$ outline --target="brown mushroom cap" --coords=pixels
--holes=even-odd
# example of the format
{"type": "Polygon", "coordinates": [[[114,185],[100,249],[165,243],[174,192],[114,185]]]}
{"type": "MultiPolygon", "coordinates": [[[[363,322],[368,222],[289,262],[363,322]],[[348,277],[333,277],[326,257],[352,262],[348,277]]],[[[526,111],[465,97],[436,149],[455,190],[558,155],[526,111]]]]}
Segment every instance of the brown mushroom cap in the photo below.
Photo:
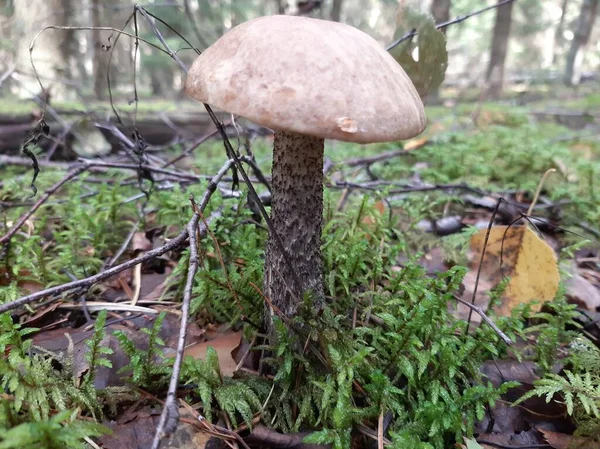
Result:
{"type": "Polygon", "coordinates": [[[303,17],[289,16],[266,16],[249,21],[233,28],[198,57],[189,71],[185,86],[186,93],[195,99],[237,115],[243,116],[258,124],[282,131],[289,131],[323,138],[362,143],[391,141],[410,138],[423,131],[426,121],[423,104],[411,81],[398,63],[370,36],[352,27],[339,23],[303,17]]]}

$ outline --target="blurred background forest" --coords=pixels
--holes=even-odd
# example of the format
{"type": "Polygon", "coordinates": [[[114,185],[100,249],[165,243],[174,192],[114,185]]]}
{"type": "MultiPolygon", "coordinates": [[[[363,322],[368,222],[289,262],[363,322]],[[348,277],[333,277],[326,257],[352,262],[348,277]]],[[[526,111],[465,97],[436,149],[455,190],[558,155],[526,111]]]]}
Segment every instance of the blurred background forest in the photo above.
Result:
{"type": "MultiPolygon", "coordinates": [[[[475,87],[488,87],[488,93],[498,95],[504,86],[517,86],[546,85],[577,85],[594,79],[600,62],[600,30],[594,26],[598,13],[598,0],[520,0],[446,28],[449,64],[444,85],[448,92],[475,87]]],[[[109,47],[115,46],[109,71],[114,94],[132,94],[132,66],[136,65],[140,98],[153,97],[168,100],[181,98],[184,75],[171,59],[141,41],[139,58],[134,61],[133,39],[125,36],[116,40],[117,34],[107,30],[51,30],[44,32],[36,42],[33,57],[42,79],[54,101],[106,100],[108,96],[106,72],[109,65],[109,47]]],[[[201,51],[234,25],[258,16],[277,13],[300,14],[340,21],[362,29],[385,45],[394,40],[399,2],[394,0],[334,0],[312,1],[279,0],[156,0],[143,3],[147,9],[168,23],[201,51]]],[[[29,45],[38,32],[48,25],[75,27],[123,27],[132,13],[132,3],[124,0],[1,0],[0,6],[0,95],[5,97],[31,98],[40,91],[29,61],[29,45]]],[[[438,24],[494,3],[475,0],[408,0],[400,2],[431,13],[438,24]]],[[[187,65],[197,56],[171,31],[159,24],[168,42],[187,65]]],[[[152,32],[144,25],[139,28],[140,37],[153,40],[152,32]]],[[[125,29],[132,34],[134,30],[132,20],[125,29]]]]}

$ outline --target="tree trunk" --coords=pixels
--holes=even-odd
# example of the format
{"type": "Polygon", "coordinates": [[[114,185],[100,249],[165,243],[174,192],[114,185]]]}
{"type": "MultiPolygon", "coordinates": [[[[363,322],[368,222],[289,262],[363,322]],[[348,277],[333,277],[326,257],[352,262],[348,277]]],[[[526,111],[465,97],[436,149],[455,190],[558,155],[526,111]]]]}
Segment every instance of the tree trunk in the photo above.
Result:
{"type": "Polygon", "coordinates": [[[552,64],[554,65],[558,58],[558,54],[560,50],[564,43],[564,35],[563,37],[565,20],[568,4],[568,0],[562,0],[561,11],[561,15],[557,26],[555,30],[554,39],[553,51],[552,64]]]}
{"type": "MultiPolygon", "coordinates": [[[[451,0],[433,0],[431,6],[430,11],[435,23],[437,24],[446,22],[450,20],[450,14],[451,0]]],[[[427,97],[427,103],[432,104],[439,103],[439,87],[430,93],[427,97]]],[[[445,36],[446,33],[446,28],[442,28],[441,31],[445,36]]]]}
{"type": "Polygon", "coordinates": [[[330,20],[338,22],[340,22],[342,9],[343,0],[333,0],[331,9],[330,14],[330,20]]]}
{"type": "MultiPolygon", "coordinates": [[[[30,62],[29,46],[37,34],[45,27],[50,25],[67,26],[69,2],[62,0],[19,0],[14,2],[14,41],[16,45],[16,55],[15,60],[17,72],[16,76],[17,82],[14,86],[14,93],[21,98],[30,98],[35,95],[40,95],[42,92],[30,62]]],[[[53,99],[64,100],[74,98],[74,90],[64,82],[68,80],[68,54],[64,54],[68,47],[65,42],[68,36],[64,30],[47,29],[36,39],[32,53],[35,68],[43,86],[53,99]]]]}
{"type": "Polygon", "coordinates": [[[583,0],[583,1],[573,40],[567,56],[565,75],[564,80],[567,85],[575,85],[579,83],[581,74],[580,71],[581,63],[584,55],[583,51],[590,38],[596,18],[598,10],[598,6],[599,0],[583,0]]]}
{"type": "Polygon", "coordinates": [[[283,15],[286,14],[287,2],[287,0],[275,0],[277,12],[277,14],[283,15]]]}
{"type": "MultiPolygon", "coordinates": [[[[265,261],[264,292],[274,308],[267,307],[268,315],[281,313],[285,318],[291,318],[299,312],[305,292],[310,292],[314,300],[313,306],[317,308],[322,305],[324,295],[323,291],[322,264],[320,251],[323,215],[323,139],[290,132],[275,132],[272,179],[271,219],[274,229],[281,239],[290,265],[286,260],[273,236],[269,236],[265,261]]],[[[271,322],[269,315],[266,323],[271,322]]]]}
{"type": "MultiPolygon", "coordinates": [[[[113,33],[111,41],[107,42],[111,32],[102,31],[101,34],[101,43],[110,47],[110,51],[104,52],[101,47],[96,48],[104,55],[98,55],[105,59],[106,68],[103,75],[106,79],[106,70],[108,70],[110,75],[110,85],[113,90],[118,86],[119,82],[131,82],[131,74],[133,69],[132,62],[132,56],[133,40],[123,34],[113,33]]],[[[119,30],[123,28],[133,11],[133,6],[126,7],[121,0],[91,0],[101,5],[100,14],[101,25],[115,28],[119,30]]],[[[131,27],[124,30],[131,32],[131,27]]],[[[128,27],[132,26],[130,21],[128,27]]],[[[138,53],[138,61],[140,56],[138,53]]]]}
{"type": "MultiPolygon", "coordinates": [[[[103,51],[103,45],[108,46],[108,39],[104,32],[94,29],[92,32],[92,48],[93,60],[92,64],[93,68],[94,94],[98,100],[106,100],[108,96],[108,78],[107,80],[109,57],[110,53],[107,51],[103,51]]],[[[91,0],[91,9],[92,27],[99,27],[103,26],[102,20],[103,12],[103,2],[99,0],[91,0]]]]}
{"type": "Polygon", "coordinates": [[[490,59],[486,75],[486,80],[488,83],[488,94],[492,96],[496,96],[500,94],[502,90],[504,82],[505,61],[508,49],[512,16],[512,11],[514,2],[510,2],[496,9],[496,17],[493,34],[490,59]]]}
{"type": "MultiPolygon", "coordinates": [[[[450,20],[450,14],[451,0],[433,0],[431,5],[430,12],[433,17],[436,24],[439,24],[450,20]]],[[[445,34],[447,30],[444,28],[440,31],[445,34]]]]}
{"type": "Polygon", "coordinates": [[[162,71],[152,68],[150,71],[150,75],[151,89],[152,95],[156,97],[160,97],[164,95],[165,91],[164,92],[164,87],[162,81],[162,71]]]}

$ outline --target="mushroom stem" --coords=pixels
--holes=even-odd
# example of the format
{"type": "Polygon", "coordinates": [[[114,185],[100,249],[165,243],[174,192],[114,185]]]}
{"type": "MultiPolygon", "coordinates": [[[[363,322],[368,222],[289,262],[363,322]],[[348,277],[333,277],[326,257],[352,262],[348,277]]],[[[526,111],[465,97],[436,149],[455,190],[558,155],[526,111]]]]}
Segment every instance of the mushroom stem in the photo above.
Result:
{"type": "MultiPolygon", "coordinates": [[[[298,311],[305,292],[311,292],[316,308],[323,304],[323,286],[321,252],[320,253],[323,216],[323,161],[324,139],[291,132],[275,132],[272,173],[272,185],[271,218],[274,230],[281,239],[286,255],[282,254],[273,236],[269,236],[266,255],[264,289],[272,304],[286,317],[293,317],[298,311]],[[290,272],[290,264],[300,282],[303,291],[297,291],[294,274],[290,272]],[[289,260],[289,265],[284,258],[289,260]]],[[[268,310],[268,315],[273,315],[274,311],[268,310]]]]}

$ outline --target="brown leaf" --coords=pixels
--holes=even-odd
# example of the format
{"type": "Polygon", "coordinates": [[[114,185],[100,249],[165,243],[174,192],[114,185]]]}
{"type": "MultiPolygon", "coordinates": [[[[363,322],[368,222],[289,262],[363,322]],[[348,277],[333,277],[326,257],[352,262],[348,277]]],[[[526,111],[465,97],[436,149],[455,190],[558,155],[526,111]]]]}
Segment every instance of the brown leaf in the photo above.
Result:
{"type": "Polygon", "coordinates": [[[237,348],[240,344],[242,332],[235,332],[229,331],[218,335],[215,339],[190,346],[186,348],[184,354],[185,356],[189,355],[195,358],[205,359],[208,347],[212,347],[217,353],[219,360],[219,364],[221,368],[221,374],[224,376],[232,376],[235,371],[237,365],[232,354],[233,350],[237,348]]]}
{"type": "Polygon", "coordinates": [[[589,281],[581,275],[577,266],[573,264],[571,267],[567,268],[571,275],[572,276],[565,281],[566,292],[566,296],[573,302],[590,311],[596,311],[600,306],[600,293],[596,287],[589,281]]]}
{"type": "Polygon", "coordinates": [[[144,252],[153,249],[153,243],[147,237],[146,232],[136,232],[133,236],[131,243],[131,249],[133,252],[140,251],[144,252]]]}
{"type": "Polygon", "coordinates": [[[503,433],[480,434],[477,439],[482,448],[487,449],[497,449],[498,445],[509,448],[511,447],[532,446],[542,444],[544,443],[543,438],[536,429],[529,429],[529,430],[516,433],[509,432],[503,433]],[[486,442],[492,443],[494,444],[486,444],[486,442]]]}
{"type": "MultiPolygon", "coordinates": [[[[119,421],[110,425],[113,432],[111,435],[102,436],[99,441],[102,447],[106,449],[147,449],[151,446],[159,419],[160,415],[160,409],[155,410],[148,407],[141,410],[135,410],[129,413],[128,419],[119,421]]],[[[161,448],[168,449],[203,449],[208,439],[205,434],[198,432],[189,424],[180,424],[174,434],[162,442],[161,448]]],[[[185,416],[185,409],[180,409],[180,415],[185,416]]]]}
{"type": "Polygon", "coordinates": [[[166,286],[167,279],[172,270],[168,269],[161,273],[150,273],[141,275],[141,283],[140,300],[145,301],[155,301],[159,300],[166,286]]]}
{"type": "MultiPolygon", "coordinates": [[[[100,388],[122,385],[127,375],[117,372],[129,363],[129,359],[112,333],[117,330],[124,332],[129,340],[139,349],[146,350],[148,346],[148,335],[140,330],[152,326],[156,317],[142,315],[131,318],[125,322],[128,326],[121,324],[113,324],[106,327],[106,335],[102,342],[102,346],[111,348],[114,353],[107,356],[112,364],[112,368],[102,366],[98,368],[95,378],[95,387],[100,388]]],[[[73,373],[76,378],[80,378],[89,368],[89,363],[85,356],[88,350],[87,342],[93,334],[93,330],[63,328],[42,332],[34,336],[33,341],[35,346],[43,348],[56,354],[57,360],[62,360],[68,355],[69,337],[73,344],[73,373]]],[[[158,335],[164,340],[166,353],[172,352],[175,347],[180,326],[179,317],[168,313],[158,335]]],[[[202,337],[203,333],[195,324],[191,323],[188,328],[187,341],[192,343],[202,337]]]]}
{"type": "MultiPolygon", "coordinates": [[[[540,378],[535,370],[535,363],[531,361],[506,360],[488,361],[483,364],[480,369],[487,379],[497,388],[505,382],[516,381],[520,384],[509,390],[502,396],[502,400],[495,403],[493,410],[476,426],[479,432],[490,431],[489,427],[493,424],[492,433],[507,436],[511,434],[517,434],[534,426],[541,425],[551,425],[556,430],[568,433],[574,431],[574,425],[571,418],[567,415],[566,406],[562,403],[555,401],[547,403],[544,397],[535,396],[516,406],[511,406],[515,401],[533,389],[533,383],[540,378]]],[[[553,367],[552,372],[557,373],[562,368],[558,365],[553,367]]]]}
{"type": "Polygon", "coordinates": [[[0,286],[8,286],[11,282],[13,278],[17,281],[17,285],[29,294],[37,293],[43,289],[44,285],[37,281],[36,281],[34,276],[32,276],[31,272],[27,270],[22,270],[16,275],[11,274],[7,272],[5,267],[0,267],[0,286]]]}
{"type": "Polygon", "coordinates": [[[122,271],[106,279],[103,283],[103,285],[118,290],[122,290],[122,281],[128,284],[131,282],[133,275],[133,269],[129,268],[122,271]]]}
{"type": "Polygon", "coordinates": [[[544,429],[542,428],[537,428],[537,430],[541,432],[548,443],[555,449],[600,449],[600,441],[594,440],[590,438],[580,437],[544,429]]]}

